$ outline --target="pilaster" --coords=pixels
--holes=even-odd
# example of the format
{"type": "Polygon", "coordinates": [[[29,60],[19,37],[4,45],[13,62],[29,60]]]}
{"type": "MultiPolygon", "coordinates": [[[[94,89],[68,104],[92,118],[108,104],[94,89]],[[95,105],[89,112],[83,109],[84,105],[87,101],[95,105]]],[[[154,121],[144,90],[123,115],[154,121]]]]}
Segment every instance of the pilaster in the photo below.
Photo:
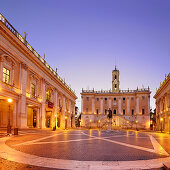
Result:
{"type": "Polygon", "coordinates": [[[103,114],[103,98],[101,98],[100,101],[100,113],[103,114]]]}
{"type": "Polygon", "coordinates": [[[27,70],[28,68],[26,64],[22,63],[22,67],[21,72],[22,70],[21,75],[22,75],[21,80],[21,90],[22,94],[20,99],[21,109],[21,116],[20,114],[21,118],[20,116],[21,120],[21,128],[27,128],[27,114],[26,99],[26,94],[27,78],[27,70]]]}
{"type": "Polygon", "coordinates": [[[118,105],[118,114],[121,114],[121,98],[119,98],[118,105]]]}
{"type": "Polygon", "coordinates": [[[130,110],[129,101],[129,97],[127,97],[127,115],[130,115],[130,110]]]}
{"type": "Polygon", "coordinates": [[[139,115],[139,97],[137,95],[136,100],[136,115],[139,115]]]}

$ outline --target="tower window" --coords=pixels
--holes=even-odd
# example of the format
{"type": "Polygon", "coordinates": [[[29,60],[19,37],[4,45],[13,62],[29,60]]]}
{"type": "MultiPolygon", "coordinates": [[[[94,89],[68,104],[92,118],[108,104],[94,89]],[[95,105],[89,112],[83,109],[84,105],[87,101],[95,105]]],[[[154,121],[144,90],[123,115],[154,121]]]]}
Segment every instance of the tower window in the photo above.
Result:
{"type": "Polygon", "coordinates": [[[86,100],[89,101],[89,97],[86,97],[86,100]]]}
{"type": "Polygon", "coordinates": [[[132,115],[134,115],[134,109],[132,109],[131,112],[132,115]]]}
{"type": "Polygon", "coordinates": [[[123,101],[125,101],[125,97],[123,97],[123,101]]]}
{"type": "Polygon", "coordinates": [[[115,84],[115,88],[117,88],[117,84],[115,84]]]}
{"type": "Polygon", "coordinates": [[[3,70],[3,82],[7,83],[8,84],[9,84],[10,76],[10,70],[8,70],[8,69],[4,67],[3,70]]]}
{"type": "Polygon", "coordinates": [[[113,110],[113,114],[117,115],[116,114],[116,110],[113,110]]]}
{"type": "Polygon", "coordinates": [[[123,115],[125,115],[125,109],[123,109],[123,115]]]}
{"type": "Polygon", "coordinates": [[[97,101],[99,101],[99,98],[96,98],[97,101]]]}
{"type": "Polygon", "coordinates": [[[98,113],[98,109],[96,109],[96,113],[98,116],[99,111],[98,113]]]}
{"type": "Polygon", "coordinates": [[[105,101],[107,101],[107,98],[105,98],[105,101]]]}
{"type": "Polygon", "coordinates": [[[132,102],[134,99],[132,96],[131,98],[132,102]]]}
{"type": "Polygon", "coordinates": [[[145,96],[142,96],[142,100],[146,99],[145,98],[145,96]]]}
{"type": "Polygon", "coordinates": [[[88,108],[86,108],[86,113],[88,113],[88,108]]]}
{"type": "Polygon", "coordinates": [[[145,109],[142,109],[142,115],[146,114],[145,113],[145,109]]]}
{"type": "Polygon", "coordinates": [[[116,98],[114,98],[114,101],[116,101],[116,98]]]}
{"type": "Polygon", "coordinates": [[[117,76],[115,74],[115,79],[117,79],[117,76]]]}

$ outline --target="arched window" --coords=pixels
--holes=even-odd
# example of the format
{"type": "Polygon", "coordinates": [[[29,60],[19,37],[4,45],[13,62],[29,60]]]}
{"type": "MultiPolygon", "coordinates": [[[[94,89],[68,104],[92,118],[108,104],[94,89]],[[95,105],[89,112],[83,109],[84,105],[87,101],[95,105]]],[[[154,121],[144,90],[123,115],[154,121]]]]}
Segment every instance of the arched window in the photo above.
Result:
{"type": "Polygon", "coordinates": [[[115,74],[115,79],[117,79],[117,76],[115,74]]]}
{"type": "Polygon", "coordinates": [[[113,113],[114,114],[116,115],[116,110],[114,108],[113,113]]]}

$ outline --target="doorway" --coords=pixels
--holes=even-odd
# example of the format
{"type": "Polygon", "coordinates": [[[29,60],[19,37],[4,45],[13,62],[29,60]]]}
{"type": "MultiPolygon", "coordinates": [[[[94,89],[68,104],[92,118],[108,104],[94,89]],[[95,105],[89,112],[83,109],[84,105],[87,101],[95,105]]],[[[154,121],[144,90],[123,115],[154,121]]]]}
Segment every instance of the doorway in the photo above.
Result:
{"type": "Polygon", "coordinates": [[[51,118],[52,112],[51,111],[47,111],[46,114],[46,127],[49,128],[51,127],[51,118]]]}

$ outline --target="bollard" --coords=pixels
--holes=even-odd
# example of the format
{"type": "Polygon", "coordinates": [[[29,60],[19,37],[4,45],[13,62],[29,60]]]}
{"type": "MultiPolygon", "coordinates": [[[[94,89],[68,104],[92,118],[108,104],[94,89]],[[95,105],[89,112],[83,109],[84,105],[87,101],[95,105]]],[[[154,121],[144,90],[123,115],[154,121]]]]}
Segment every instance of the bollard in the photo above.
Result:
{"type": "Polygon", "coordinates": [[[18,128],[14,128],[14,135],[18,135],[18,128]]]}
{"type": "Polygon", "coordinates": [[[11,126],[9,124],[7,127],[7,134],[10,134],[11,132],[11,126]]]}

